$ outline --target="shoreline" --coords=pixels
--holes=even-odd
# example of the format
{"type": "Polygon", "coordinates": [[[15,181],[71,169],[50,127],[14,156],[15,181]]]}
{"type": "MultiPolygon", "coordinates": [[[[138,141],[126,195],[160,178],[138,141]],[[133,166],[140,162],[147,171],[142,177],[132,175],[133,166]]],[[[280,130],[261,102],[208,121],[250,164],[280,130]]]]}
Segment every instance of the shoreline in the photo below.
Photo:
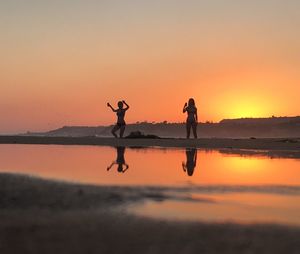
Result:
{"type": "Polygon", "coordinates": [[[57,145],[85,145],[108,146],[144,147],[181,148],[191,148],[214,149],[238,149],[255,150],[284,151],[289,151],[300,152],[300,138],[252,138],[248,139],[226,138],[204,138],[194,139],[172,138],[150,139],[129,139],[127,138],[119,139],[107,137],[60,137],[38,136],[21,136],[15,135],[13,136],[0,136],[0,144],[34,144],[57,145]]]}
{"type": "Polygon", "coordinates": [[[41,179],[28,176],[2,173],[0,177],[0,191],[3,197],[0,201],[0,247],[1,253],[40,253],[51,254],[54,248],[56,253],[134,253],[220,253],[220,249],[225,253],[296,253],[300,246],[300,227],[272,224],[242,224],[226,222],[222,223],[214,223],[152,219],[127,213],[124,209],[128,204],[150,199],[154,200],[169,199],[161,189],[151,189],[85,185],[41,179]]]}

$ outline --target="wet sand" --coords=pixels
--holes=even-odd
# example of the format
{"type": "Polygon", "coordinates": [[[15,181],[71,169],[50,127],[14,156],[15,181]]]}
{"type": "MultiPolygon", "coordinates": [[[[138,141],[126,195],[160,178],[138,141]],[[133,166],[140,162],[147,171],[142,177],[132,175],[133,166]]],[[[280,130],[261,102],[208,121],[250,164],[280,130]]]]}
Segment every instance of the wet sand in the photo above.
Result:
{"type": "Polygon", "coordinates": [[[239,149],[267,150],[276,151],[300,151],[300,138],[275,138],[241,139],[219,138],[182,139],[178,138],[147,139],[120,139],[96,137],[69,137],[23,136],[0,136],[0,144],[47,144],[70,145],[87,145],[110,146],[144,147],[191,147],[207,149],[222,149],[220,148],[239,149]]]}
{"type": "Polygon", "coordinates": [[[27,176],[8,174],[0,174],[0,253],[70,253],[74,254],[79,253],[298,253],[300,246],[300,228],[287,226],[255,224],[249,225],[242,225],[230,223],[221,224],[168,221],[149,219],[128,214],[124,209],[127,205],[148,200],[163,200],[173,198],[168,196],[159,188],[147,188],[96,186],[74,184],[44,180],[27,176]]]}

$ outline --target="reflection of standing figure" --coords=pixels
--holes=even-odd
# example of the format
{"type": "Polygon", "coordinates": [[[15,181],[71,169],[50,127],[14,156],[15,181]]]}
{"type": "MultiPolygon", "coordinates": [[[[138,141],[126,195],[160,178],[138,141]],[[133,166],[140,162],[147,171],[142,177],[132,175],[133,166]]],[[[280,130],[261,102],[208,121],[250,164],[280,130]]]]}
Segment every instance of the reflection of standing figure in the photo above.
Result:
{"type": "Polygon", "coordinates": [[[125,147],[117,147],[117,159],[111,163],[111,165],[107,167],[107,171],[109,171],[114,165],[118,165],[117,171],[120,173],[124,173],[129,167],[128,164],[126,164],[124,156],[125,152],[125,147]],[[123,168],[125,165],[125,169],[123,168]]]}
{"type": "Polygon", "coordinates": [[[193,148],[189,149],[190,148],[186,148],[186,163],[182,162],[182,165],[184,172],[187,172],[188,176],[192,176],[195,168],[196,167],[197,159],[197,149],[193,148]]]}
{"type": "Polygon", "coordinates": [[[197,138],[197,126],[198,120],[197,109],[195,105],[195,102],[193,98],[190,98],[188,102],[189,103],[185,103],[183,109],[183,113],[187,112],[188,116],[186,122],[187,139],[189,139],[190,135],[190,131],[192,127],[194,138],[197,138]]]}

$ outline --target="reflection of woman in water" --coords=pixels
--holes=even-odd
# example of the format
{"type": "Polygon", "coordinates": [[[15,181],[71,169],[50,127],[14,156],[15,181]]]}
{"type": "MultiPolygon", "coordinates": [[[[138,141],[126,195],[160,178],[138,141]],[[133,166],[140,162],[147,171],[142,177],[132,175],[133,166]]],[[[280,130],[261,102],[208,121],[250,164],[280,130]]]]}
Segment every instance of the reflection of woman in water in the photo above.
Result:
{"type": "Polygon", "coordinates": [[[117,157],[116,161],[113,161],[110,166],[107,167],[107,171],[109,171],[114,165],[118,165],[117,170],[119,173],[123,173],[129,168],[128,164],[126,164],[124,156],[125,152],[125,147],[117,147],[117,157]],[[124,167],[125,165],[125,169],[124,167]]]}
{"type": "Polygon", "coordinates": [[[116,131],[120,129],[120,138],[122,138],[125,130],[126,124],[124,119],[125,117],[125,113],[129,108],[128,104],[123,100],[118,102],[118,109],[114,109],[110,104],[111,103],[107,103],[107,106],[111,108],[113,112],[116,112],[117,116],[117,122],[113,129],[111,131],[115,138],[116,137],[117,139],[116,131]],[[126,108],[123,108],[124,106],[125,103],[126,108]]]}
{"type": "Polygon", "coordinates": [[[192,176],[195,168],[196,167],[197,159],[197,149],[194,148],[190,149],[187,148],[186,151],[186,163],[182,162],[182,165],[184,172],[187,172],[188,176],[192,176]]]}
{"type": "Polygon", "coordinates": [[[187,138],[191,137],[190,136],[190,131],[192,127],[194,138],[197,138],[197,124],[198,120],[197,109],[195,105],[195,102],[193,98],[190,98],[187,104],[186,102],[183,108],[183,113],[187,112],[188,115],[186,123],[187,138]]]}

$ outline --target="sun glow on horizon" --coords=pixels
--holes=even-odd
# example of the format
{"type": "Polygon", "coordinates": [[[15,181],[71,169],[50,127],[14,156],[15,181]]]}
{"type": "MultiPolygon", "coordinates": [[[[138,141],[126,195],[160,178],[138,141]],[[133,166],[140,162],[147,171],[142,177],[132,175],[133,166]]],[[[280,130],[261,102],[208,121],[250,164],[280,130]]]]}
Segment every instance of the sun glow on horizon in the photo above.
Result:
{"type": "Polygon", "coordinates": [[[2,57],[0,81],[1,90],[0,133],[22,133],[28,131],[45,131],[67,125],[84,125],[93,126],[114,124],[116,117],[106,106],[107,101],[114,104],[119,100],[126,100],[130,106],[126,119],[127,123],[146,121],[151,122],[184,122],[187,115],[182,113],[183,104],[191,97],[195,99],[200,122],[218,122],[224,119],[299,115],[300,102],[298,98],[300,77],[299,68],[300,64],[299,31],[300,17],[298,13],[300,2],[287,3],[283,1],[170,1],[93,1],[87,5],[85,1],[38,1],[29,0],[25,2],[11,0],[0,2],[0,18],[2,22],[0,53],[2,57]]]}
{"type": "Polygon", "coordinates": [[[261,105],[257,103],[253,103],[245,100],[246,101],[239,101],[232,103],[235,105],[228,109],[228,117],[231,118],[253,118],[264,117],[268,117],[268,112],[266,112],[266,105],[261,105]]]}
{"type": "Polygon", "coordinates": [[[253,88],[256,87],[263,87],[263,84],[258,83],[254,80],[248,80],[247,82],[243,81],[227,84],[227,82],[223,82],[222,85],[224,87],[229,87],[229,89],[222,93],[220,93],[214,101],[216,101],[215,107],[213,109],[212,114],[216,114],[218,111],[220,120],[224,119],[251,118],[258,118],[271,117],[278,114],[280,110],[280,106],[276,100],[277,95],[273,93],[271,94],[267,92],[268,90],[263,91],[253,88]],[[238,86],[239,82],[243,84],[243,86],[238,86]]]}

